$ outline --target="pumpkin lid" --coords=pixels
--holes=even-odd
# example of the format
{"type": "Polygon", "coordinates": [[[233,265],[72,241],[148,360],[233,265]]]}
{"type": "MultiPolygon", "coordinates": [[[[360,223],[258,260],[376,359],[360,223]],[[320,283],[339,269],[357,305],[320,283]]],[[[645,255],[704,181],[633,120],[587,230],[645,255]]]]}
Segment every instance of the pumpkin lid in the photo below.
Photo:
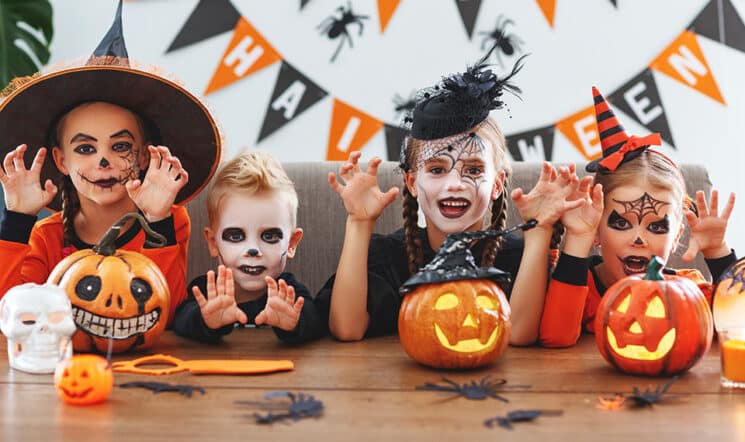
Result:
{"type": "Polygon", "coordinates": [[[416,274],[405,282],[398,291],[403,295],[420,285],[462,280],[479,279],[487,279],[499,283],[508,283],[511,277],[509,273],[493,267],[478,267],[469,247],[471,242],[489,237],[496,238],[517,230],[529,230],[537,225],[537,220],[531,220],[526,223],[520,224],[505,230],[489,230],[453,233],[448,234],[444,242],[431,262],[424,267],[416,274]]]}

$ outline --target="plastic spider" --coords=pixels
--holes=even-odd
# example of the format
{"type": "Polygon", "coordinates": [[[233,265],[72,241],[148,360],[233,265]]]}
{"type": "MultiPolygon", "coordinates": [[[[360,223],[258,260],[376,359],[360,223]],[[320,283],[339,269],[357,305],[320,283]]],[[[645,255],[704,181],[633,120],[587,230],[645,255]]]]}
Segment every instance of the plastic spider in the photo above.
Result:
{"type": "Polygon", "coordinates": [[[275,398],[286,397],[290,398],[290,403],[285,402],[281,403],[267,403],[248,401],[235,401],[236,404],[245,405],[256,405],[263,408],[276,409],[282,409],[286,408],[287,413],[269,413],[262,415],[258,413],[254,413],[255,421],[262,424],[271,423],[280,420],[289,419],[296,421],[304,418],[320,416],[323,412],[324,406],[322,402],[314,398],[314,396],[301,393],[293,393],[285,391],[275,391],[264,394],[264,399],[270,400],[275,398]]]}
{"type": "MultiPolygon", "coordinates": [[[[416,390],[437,391],[456,393],[456,396],[461,396],[471,400],[483,400],[489,397],[505,402],[510,402],[507,398],[500,396],[497,392],[505,385],[507,381],[503,379],[492,380],[490,374],[477,381],[473,380],[469,383],[459,384],[447,378],[441,378],[448,385],[442,385],[431,383],[427,383],[416,387],[416,390]]],[[[517,386],[520,387],[528,387],[526,386],[517,386]]]]}
{"type": "Polygon", "coordinates": [[[662,386],[659,386],[653,391],[648,388],[642,392],[639,388],[635,386],[632,394],[626,396],[626,400],[633,401],[633,405],[640,407],[652,406],[652,405],[669,399],[669,396],[665,396],[665,395],[673,383],[677,380],[677,376],[670,379],[667,383],[662,386]]]}
{"type": "Polygon", "coordinates": [[[153,393],[170,392],[177,392],[183,396],[191,398],[194,391],[198,392],[204,395],[206,391],[202,387],[190,385],[174,385],[166,383],[154,382],[146,382],[134,381],[136,382],[131,382],[120,384],[119,387],[124,388],[144,388],[153,391],[153,393]]]}
{"type": "Polygon", "coordinates": [[[417,102],[416,98],[417,92],[415,89],[406,99],[397,93],[393,96],[393,101],[396,118],[398,118],[402,115],[406,116],[410,114],[413,110],[417,102]]]}
{"type": "Polygon", "coordinates": [[[483,424],[489,428],[492,428],[496,425],[511,431],[513,428],[512,423],[517,422],[524,422],[531,421],[540,416],[559,416],[563,414],[563,410],[539,410],[517,410],[509,412],[504,416],[499,416],[485,420],[483,424]]]}
{"type": "Polygon", "coordinates": [[[330,60],[330,62],[334,62],[343,45],[344,41],[348,41],[350,48],[353,48],[353,41],[346,27],[351,24],[355,24],[359,25],[359,36],[361,36],[364,28],[362,20],[370,19],[368,15],[355,15],[352,10],[350,2],[347,2],[347,7],[341,6],[335,10],[342,15],[338,18],[330,16],[323,20],[317,27],[321,34],[325,34],[330,40],[340,38],[340,42],[336,50],[330,60]]]}
{"type": "Polygon", "coordinates": [[[496,45],[498,49],[495,53],[500,66],[504,67],[500,54],[501,52],[508,56],[512,56],[517,51],[522,52],[521,47],[525,42],[513,33],[507,33],[506,28],[510,25],[514,25],[514,21],[508,18],[503,19],[504,15],[500,15],[497,20],[495,29],[489,32],[483,31],[478,33],[485,36],[482,41],[481,48],[484,51],[489,42],[489,47],[496,45]]]}

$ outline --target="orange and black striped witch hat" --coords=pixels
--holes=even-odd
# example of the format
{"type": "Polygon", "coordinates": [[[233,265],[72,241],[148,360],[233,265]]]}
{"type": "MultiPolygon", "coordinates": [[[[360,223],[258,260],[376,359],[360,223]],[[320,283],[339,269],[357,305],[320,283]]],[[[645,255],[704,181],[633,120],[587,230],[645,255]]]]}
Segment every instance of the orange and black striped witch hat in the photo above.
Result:
{"type": "Polygon", "coordinates": [[[638,156],[651,145],[661,146],[661,136],[657,133],[651,134],[644,137],[629,136],[613,112],[608,103],[595,86],[592,90],[598,130],[602,152],[602,157],[587,164],[586,169],[589,172],[608,171],[612,172],[623,163],[638,156]]]}

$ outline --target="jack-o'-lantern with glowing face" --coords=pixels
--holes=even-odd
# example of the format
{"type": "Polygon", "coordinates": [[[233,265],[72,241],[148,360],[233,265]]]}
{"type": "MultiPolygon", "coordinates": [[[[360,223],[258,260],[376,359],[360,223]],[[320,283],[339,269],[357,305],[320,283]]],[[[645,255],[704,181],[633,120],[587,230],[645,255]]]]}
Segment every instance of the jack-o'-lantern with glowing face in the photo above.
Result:
{"type": "Polygon", "coordinates": [[[596,342],[603,357],[620,371],[632,374],[656,376],[669,376],[688,370],[709,350],[713,335],[713,322],[709,306],[701,289],[689,278],[661,274],[662,260],[653,256],[646,275],[632,275],[618,281],[607,290],[598,308],[595,323],[596,342]]]}
{"type": "Polygon", "coordinates": [[[59,396],[64,402],[74,405],[90,405],[102,402],[108,398],[113,386],[113,375],[109,363],[105,358],[95,355],[76,355],[59,362],[54,373],[54,384],[59,396]]]}
{"type": "Polygon", "coordinates": [[[713,311],[714,323],[717,330],[729,330],[738,328],[742,328],[745,323],[745,257],[731,265],[722,275],[717,283],[714,293],[713,300],[713,311]]]}
{"type": "MultiPolygon", "coordinates": [[[[73,317],[78,329],[72,338],[74,351],[105,353],[108,349],[110,337],[112,340],[112,351],[117,353],[135,349],[144,349],[153,345],[165,329],[169,309],[170,297],[167,282],[157,265],[147,257],[137,252],[115,249],[114,243],[118,230],[130,216],[126,216],[115,225],[93,249],[77,251],[61,261],[51,273],[47,281],[61,286],[66,292],[73,306],[73,317]]],[[[149,231],[150,235],[157,236],[155,232],[149,231]]]]}

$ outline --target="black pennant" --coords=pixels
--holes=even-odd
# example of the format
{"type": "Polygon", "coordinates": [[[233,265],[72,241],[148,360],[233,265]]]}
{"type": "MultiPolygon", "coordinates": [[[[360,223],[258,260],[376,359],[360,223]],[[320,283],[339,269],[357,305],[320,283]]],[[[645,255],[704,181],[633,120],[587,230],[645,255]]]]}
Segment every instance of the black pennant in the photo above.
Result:
{"type": "Polygon", "coordinates": [[[386,145],[387,160],[392,161],[400,161],[401,146],[404,140],[407,130],[395,125],[385,124],[384,129],[386,145]]]}
{"type": "Polygon", "coordinates": [[[481,0],[455,0],[457,7],[470,40],[472,36],[476,20],[481,4],[481,0]]]}
{"type": "Polygon", "coordinates": [[[688,28],[691,31],[721,43],[729,47],[745,52],[745,25],[737,11],[732,4],[730,0],[711,0],[691,23],[688,28]]]}
{"type": "Polygon", "coordinates": [[[617,0],[610,0],[614,7],[616,8],[618,7],[617,4],[617,0]]]}
{"type": "Polygon", "coordinates": [[[300,10],[304,10],[303,9],[307,4],[311,0],[300,0],[300,10]]]}
{"type": "Polygon", "coordinates": [[[257,143],[267,137],[325,97],[328,93],[315,83],[288,63],[283,60],[271,97],[260,132],[257,143]]]}
{"type": "Polygon", "coordinates": [[[199,0],[199,2],[167,50],[166,53],[194,44],[206,39],[234,29],[241,15],[229,0],[199,0]]]}
{"type": "Polygon", "coordinates": [[[652,132],[660,133],[661,138],[673,147],[675,147],[674,141],[666,115],[654,77],[650,69],[646,69],[639,74],[629,80],[625,84],[608,96],[608,100],[619,109],[652,132]]]}
{"type": "Polygon", "coordinates": [[[111,56],[123,58],[128,58],[128,54],[123,36],[122,23],[122,0],[119,1],[119,2],[114,21],[106,34],[93,53],[94,56],[111,56]]]}
{"type": "Polygon", "coordinates": [[[512,157],[516,161],[552,161],[553,145],[555,126],[552,125],[507,136],[507,141],[508,149],[512,157]]]}

